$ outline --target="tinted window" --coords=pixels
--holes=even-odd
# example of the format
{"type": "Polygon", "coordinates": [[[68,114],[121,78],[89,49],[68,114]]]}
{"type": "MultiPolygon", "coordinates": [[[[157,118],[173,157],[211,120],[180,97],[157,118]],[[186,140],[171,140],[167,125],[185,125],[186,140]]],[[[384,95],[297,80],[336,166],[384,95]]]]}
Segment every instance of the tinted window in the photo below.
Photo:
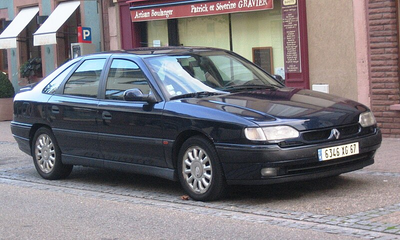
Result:
{"type": "Polygon", "coordinates": [[[68,81],[66,82],[64,90],[64,94],[73,95],[96,98],[97,96],[100,77],[103,68],[106,60],[104,59],[94,59],[90,60],[87,60],[80,65],[78,69],[74,72],[68,81]]]}
{"type": "Polygon", "coordinates": [[[146,77],[139,67],[133,62],[126,60],[118,59],[113,60],[108,76],[106,88],[106,92],[105,99],[123,100],[123,95],[126,90],[136,88],[141,90],[143,94],[150,94],[150,87],[146,77]]]}
{"type": "Polygon", "coordinates": [[[76,63],[74,63],[65,70],[51,81],[43,90],[43,93],[54,94],[57,90],[59,86],[69,73],[71,69],[75,66],[76,63]]]}

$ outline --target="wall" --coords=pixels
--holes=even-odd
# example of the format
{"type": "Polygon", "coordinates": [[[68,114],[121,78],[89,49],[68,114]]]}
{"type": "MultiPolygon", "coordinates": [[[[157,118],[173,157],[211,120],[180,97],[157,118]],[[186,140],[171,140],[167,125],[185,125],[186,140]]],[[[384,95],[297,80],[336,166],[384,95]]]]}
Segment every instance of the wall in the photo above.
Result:
{"type": "MultiPolygon", "coordinates": [[[[55,59],[55,44],[53,48],[53,46],[42,46],[42,59],[45,61],[42,61],[43,65],[43,72],[44,76],[46,76],[52,72],[57,66],[55,59]]],[[[39,13],[39,15],[49,16],[51,14],[52,10],[51,4],[51,0],[43,0],[41,5],[42,7],[39,13]]]]}
{"type": "Polygon", "coordinates": [[[372,95],[371,97],[372,109],[380,127],[385,137],[400,137],[400,111],[391,110],[391,105],[399,104],[400,100],[399,93],[399,67],[398,41],[397,8],[395,0],[368,0],[368,7],[369,32],[370,42],[370,59],[372,95]]]}
{"type": "MultiPolygon", "coordinates": [[[[99,10],[101,6],[98,6],[98,5],[97,1],[83,1],[81,0],[81,10],[82,26],[85,27],[90,27],[91,29],[92,43],[96,45],[96,52],[101,52],[102,50],[102,39],[101,30],[102,28],[100,19],[101,19],[99,10]]],[[[107,22],[103,24],[110,24],[107,22]]]]}
{"type": "Polygon", "coordinates": [[[307,24],[309,52],[310,85],[320,83],[329,84],[330,93],[351,99],[357,100],[358,96],[357,81],[357,71],[355,47],[355,41],[353,7],[352,1],[347,0],[325,1],[308,0],[306,5],[307,9],[307,24]]]}
{"type": "MultiPolygon", "coordinates": [[[[109,34],[109,46],[105,47],[104,51],[105,50],[120,50],[121,48],[121,44],[120,37],[121,35],[119,17],[119,8],[114,5],[108,8],[108,9],[104,8],[103,7],[104,11],[108,11],[109,34]]],[[[106,35],[104,35],[104,39],[106,39],[106,35]]],[[[106,24],[108,23],[104,23],[102,24],[106,24]]]]}

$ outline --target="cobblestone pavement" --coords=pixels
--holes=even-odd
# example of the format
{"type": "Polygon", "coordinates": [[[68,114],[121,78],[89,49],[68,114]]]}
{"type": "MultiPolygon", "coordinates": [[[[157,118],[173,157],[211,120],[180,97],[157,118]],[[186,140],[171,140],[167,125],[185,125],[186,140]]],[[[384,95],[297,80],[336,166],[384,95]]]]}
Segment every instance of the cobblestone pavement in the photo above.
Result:
{"type": "Polygon", "coordinates": [[[154,206],[199,214],[216,216],[296,229],[300,229],[333,234],[339,238],[343,236],[364,239],[400,239],[400,173],[394,168],[382,168],[387,153],[394,146],[400,147],[399,142],[384,142],[382,154],[377,156],[377,162],[376,166],[334,178],[326,179],[316,182],[310,182],[258,187],[231,187],[229,196],[222,201],[207,203],[184,200],[180,197],[184,194],[178,183],[171,182],[161,179],[90,168],[76,167],[68,179],[60,181],[48,181],[40,178],[33,166],[30,157],[20,152],[15,142],[11,141],[4,141],[0,139],[0,153],[2,157],[0,164],[0,184],[5,184],[56,192],[64,192],[69,194],[102,199],[119,202],[154,206]]]}

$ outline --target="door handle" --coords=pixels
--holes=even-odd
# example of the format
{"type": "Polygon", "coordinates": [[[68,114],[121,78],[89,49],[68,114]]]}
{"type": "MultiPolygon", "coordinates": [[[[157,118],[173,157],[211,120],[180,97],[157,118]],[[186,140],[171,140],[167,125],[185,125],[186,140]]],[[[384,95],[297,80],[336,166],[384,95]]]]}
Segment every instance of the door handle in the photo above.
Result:
{"type": "Polygon", "coordinates": [[[112,117],[111,113],[107,111],[103,111],[102,114],[102,119],[105,120],[111,120],[112,118],[112,117]]]}
{"type": "Polygon", "coordinates": [[[51,109],[52,112],[56,114],[60,113],[59,107],[55,106],[52,106],[51,109]]]}

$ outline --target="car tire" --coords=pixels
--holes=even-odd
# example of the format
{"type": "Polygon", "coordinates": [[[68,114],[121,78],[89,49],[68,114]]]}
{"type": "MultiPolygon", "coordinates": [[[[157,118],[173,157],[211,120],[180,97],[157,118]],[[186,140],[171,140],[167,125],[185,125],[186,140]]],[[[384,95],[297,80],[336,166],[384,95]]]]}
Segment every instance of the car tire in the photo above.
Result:
{"type": "Polygon", "coordinates": [[[53,180],[66,178],[71,172],[73,167],[72,165],[66,165],[62,163],[61,158],[61,152],[54,135],[50,129],[43,127],[37,130],[33,138],[32,145],[32,155],[34,164],[37,171],[41,176],[45,179],[53,180]]]}
{"type": "Polygon", "coordinates": [[[184,189],[192,199],[200,201],[210,201],[219,199],[225,194],[226,188],[226,182],[218,156],[214,147],[207,139],[199,136],[195,136],[190,138],[184,142],[180,150],[178,158],[178,172],[180,183],[184,189]]]}

